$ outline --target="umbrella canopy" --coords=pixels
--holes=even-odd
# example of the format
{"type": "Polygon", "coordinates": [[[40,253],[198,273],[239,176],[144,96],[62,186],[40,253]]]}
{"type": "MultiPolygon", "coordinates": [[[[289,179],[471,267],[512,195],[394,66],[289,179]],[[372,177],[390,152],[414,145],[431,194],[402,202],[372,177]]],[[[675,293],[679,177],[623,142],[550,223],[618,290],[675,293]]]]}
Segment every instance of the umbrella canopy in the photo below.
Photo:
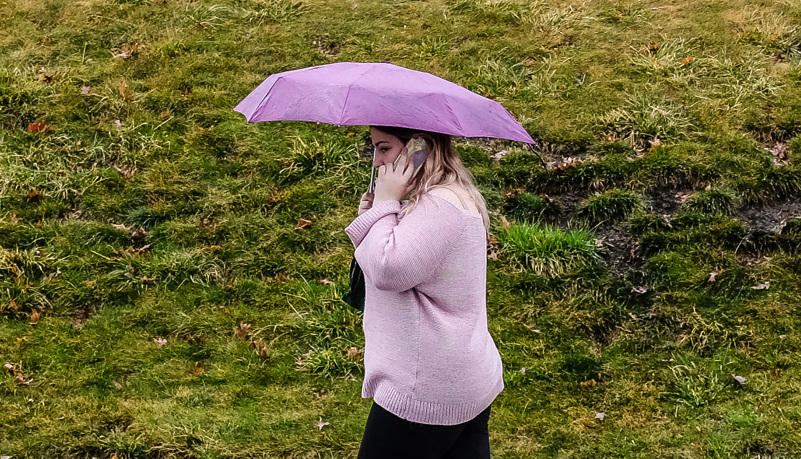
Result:
{"type": "Polygon", "coordinates": [[[388,63],[363,63],[341,62],[273,74],[236,106],[235,111],[244,114],[249,122],[270,121],[306,121],[342,125],[360,125],[391,126],[437,132],[456,136],[501,138],[534,144],[535,142],[518,121],[499,103],[479,95],[463,87],[428,73],[408,69],[388,63]]]}

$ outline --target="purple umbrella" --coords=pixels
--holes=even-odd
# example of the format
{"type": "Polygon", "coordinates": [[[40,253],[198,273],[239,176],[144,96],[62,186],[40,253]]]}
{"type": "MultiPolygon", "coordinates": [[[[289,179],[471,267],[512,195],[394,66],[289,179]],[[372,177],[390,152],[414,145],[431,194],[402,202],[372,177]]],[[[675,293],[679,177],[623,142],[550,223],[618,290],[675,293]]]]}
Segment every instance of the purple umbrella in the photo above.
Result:
{"type": "Polygon", "coordinates": [[[342,62],[273,74],[238,104],[234,111],[244,114],[249,122],[270,121],[307,121],[341,125],[363,125],[390,126],[424,130],[457,136],[502,138],[532,144],[536,143],[522,126],[501,104],[481,96],[463,87],[428,73],[408,69],[387,63],[360,63],[342,62]]]}

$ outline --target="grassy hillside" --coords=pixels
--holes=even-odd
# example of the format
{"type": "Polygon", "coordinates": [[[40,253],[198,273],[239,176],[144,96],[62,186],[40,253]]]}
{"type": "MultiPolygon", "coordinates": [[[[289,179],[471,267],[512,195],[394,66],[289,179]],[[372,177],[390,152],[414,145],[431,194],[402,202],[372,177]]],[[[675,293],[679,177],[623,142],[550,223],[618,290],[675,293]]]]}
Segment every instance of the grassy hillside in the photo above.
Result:
{"type": "Polygon", "coordinates": [[[353,248],[342,230],[355,216],[358,199],[369,178],[368,129],[297,123],[248,124],[232,108],[271,73],[337,61],[387,61],[436,74],[505,104],[539,143],[534,153],[513,142],[459,138],[458,151],[475,176],[493,212],[488,292],[489,326],[504,359],[506,389],[495,403],[490,426],[494,457],[784,458],[801,456],[801,53],[801,4],[795,1],[515,0],[380,1],[266,0],[0,0],[0,365],[0,455],[16,458],[355,458],[370,403],[360,398],[363,344],[360,316],[340,301],[353,248]]]}

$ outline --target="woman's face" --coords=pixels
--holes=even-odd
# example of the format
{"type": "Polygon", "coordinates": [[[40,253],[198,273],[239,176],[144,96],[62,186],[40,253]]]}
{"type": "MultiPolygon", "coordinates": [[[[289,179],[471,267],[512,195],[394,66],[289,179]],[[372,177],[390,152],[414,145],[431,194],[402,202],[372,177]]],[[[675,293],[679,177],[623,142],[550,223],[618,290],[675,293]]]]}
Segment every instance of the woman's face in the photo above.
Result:
{"type": "Polygon", "coordinates": [[[373,167],[377,168],[383,165],[391,165],[404,150],[405,144],[399,138],[381,131],[375,128],[371,128],[371,133],[372,143],[375,148],[375,158],[373,163],[373,167]]]}

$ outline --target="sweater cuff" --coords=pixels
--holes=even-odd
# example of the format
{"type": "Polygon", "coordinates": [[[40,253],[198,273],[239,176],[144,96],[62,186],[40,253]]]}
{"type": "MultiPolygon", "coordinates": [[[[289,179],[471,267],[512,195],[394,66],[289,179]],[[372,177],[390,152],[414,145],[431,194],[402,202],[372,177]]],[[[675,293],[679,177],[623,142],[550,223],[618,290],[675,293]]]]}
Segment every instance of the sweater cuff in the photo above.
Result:
{"type": "Polygon", "coordinates": [[[345,228],[345,231],[353,243],[354,247],[358,247],[362,240],[366,236],[373,224],[385,216],[393,213],[398,214],[401,209],[401,205],[399,201],[389,200],[380,203],[373,207],[356,218],[349,226],[345,228]]]}

